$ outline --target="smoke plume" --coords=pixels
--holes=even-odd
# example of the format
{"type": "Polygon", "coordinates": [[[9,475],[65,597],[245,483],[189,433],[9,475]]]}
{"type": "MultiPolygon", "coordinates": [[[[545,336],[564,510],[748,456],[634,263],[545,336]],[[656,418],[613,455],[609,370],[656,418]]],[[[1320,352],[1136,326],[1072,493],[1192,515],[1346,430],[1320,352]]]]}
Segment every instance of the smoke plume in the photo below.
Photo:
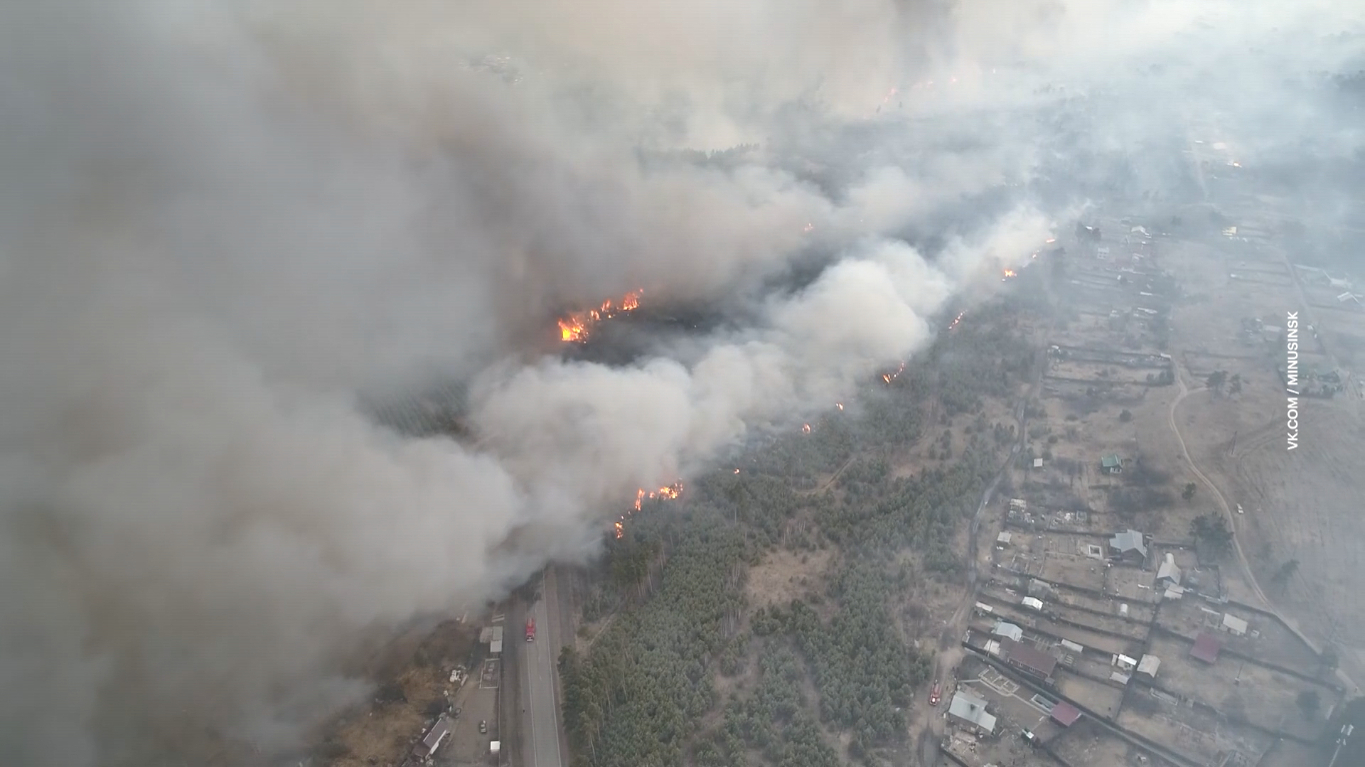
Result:
{"type": "Polygon", "coordinates": [[[364,694],[365,684],[342,673],[357,635],[496,597],[553,557],[576,557],[634,490],[687,476],[756,429],[791,423],[929,343],[938,314],[955,295],[985,295],[1051,231],[1043,205],[1019,186],[1036,176],[1047,126],[1017,116],[1054,98],[1036,90],[1064,72],[1117,70],[1194,22],[1183,4],[851,2],[467,2],[55,0],[0,7],[0,383],[0,762],[17,765],[206,763],[221,743],[248,743],[268,756],[299,747],[319,718],[364,694]],[[704,300],[759,285],[815,250],[828,267],[796,294],[758,296],[757,323],[713,332],[681,350],[620,367],[565,362],[543,342],[557,312],[645,286],[650,300],[704,300]],[[362,396],[400,392],[434,377],[473,381],[470,417],[479,441],[404,438],[374,424],[357,405],[362,396]],[[930,231],[943,245],[921,253],[902,234],[930,231]],[[728,159],[693,155],[740,145],[758,146],[728,159]],[[1094,40],[1117,24],[1126,30],[1119,46],[1094,40]]]}

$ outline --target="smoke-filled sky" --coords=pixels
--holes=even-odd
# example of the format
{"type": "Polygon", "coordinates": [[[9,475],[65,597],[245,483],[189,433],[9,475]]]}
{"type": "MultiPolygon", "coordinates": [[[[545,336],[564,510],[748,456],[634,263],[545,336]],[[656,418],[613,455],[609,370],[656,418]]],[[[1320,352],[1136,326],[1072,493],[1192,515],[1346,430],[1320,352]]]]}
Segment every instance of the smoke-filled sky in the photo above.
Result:
{"type": "Polygon", "coordinates": [[[1074,94],[1120,87],[1146,103],[1085,130],[1100,149],[1166,139],[1204,77],[1248,90],[1229,109],[1280,107],[1264,141],[1278,146],[1317,115],[1281,78],[1341,67],[1346,55],[1310,42],[1345,29],[1340,5],[1152,2],[568,0],[45,1],[0,3],[0,583],[0,761],[8,765],[148,765],[175,754],[200,762],[218,738],[254,743],[266,753],[297,746],[308,725],[365,689],[338,673],[358,634],[494,597],[553,556],[572,557],[634,489],[686,476],[754,429],[828,406],[870,375],[925,346],[949,300],[987,296],[1002,265],[1023,261],[1077,197],[1045,203],[1027,190],[1069,129],[1047,118],[1062,83],[1074,94]],[[562,361],[543,341],[556,313],[645,286],[648,300],[701,301],[756,286],[814,250],[830,265],[798,294],[756,295],[758,320],[622,368],[562,361]],[[362,395],[402,392],[438,375],[470,382],[478,448],[442,439],[405,439],[374,425],[355,405],[362,395]],[[756,144],[732,163],[696,163],[679,150],[713,151],[756,144]],[[935,238],[932,259],[897,237],[909,231],[935,238]],[[1274,44],[1299,29],[1293,50],[1274,44]]]}

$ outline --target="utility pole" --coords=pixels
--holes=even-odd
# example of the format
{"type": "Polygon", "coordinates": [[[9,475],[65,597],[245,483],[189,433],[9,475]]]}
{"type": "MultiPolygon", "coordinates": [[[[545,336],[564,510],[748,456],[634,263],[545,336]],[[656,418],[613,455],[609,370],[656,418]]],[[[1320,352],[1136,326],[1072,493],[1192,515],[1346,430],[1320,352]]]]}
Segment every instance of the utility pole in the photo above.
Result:
{"type": "Polygon", "coordinates": [[[1328,767],[1334,767],[1341,749],[1345,744],[1353,731],[1353,725],[1347,724],[1341,727],[1340,736],[1336,741],[1336,747],[1328,767]]]}

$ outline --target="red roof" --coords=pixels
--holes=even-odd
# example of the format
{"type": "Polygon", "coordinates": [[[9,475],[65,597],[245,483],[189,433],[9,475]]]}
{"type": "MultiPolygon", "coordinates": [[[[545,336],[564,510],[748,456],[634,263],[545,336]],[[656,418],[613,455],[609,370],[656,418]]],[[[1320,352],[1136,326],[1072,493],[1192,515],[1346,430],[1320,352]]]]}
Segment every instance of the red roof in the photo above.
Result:
{"type": "Polygon", "coordinates": [[[1060,701],[1054,705],[1051,711],[1051,718],[1063,726],[1068,727],[1078,721],[1081,716],[1080,710],[1072,704],[1064,701],[1060,701]]]}
{"type": "Polygon", "coordinates": [[[1196,639],[1190,651],[1191,656],[1207,663],[1212,664],[1216,662],[1221,650],[1221,642],[1215,637],[1207,633],[1200,633],[1196,639]]]}

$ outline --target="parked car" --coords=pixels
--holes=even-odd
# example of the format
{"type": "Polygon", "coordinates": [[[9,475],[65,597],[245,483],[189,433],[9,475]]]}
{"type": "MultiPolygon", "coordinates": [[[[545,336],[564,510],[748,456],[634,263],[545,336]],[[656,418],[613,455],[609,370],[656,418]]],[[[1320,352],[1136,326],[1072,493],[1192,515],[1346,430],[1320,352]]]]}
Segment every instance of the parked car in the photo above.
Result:
{"type": "Polygon", "coordinates": [[[480,734],[487,734],[487,724],[486,720],[481,720],[479,724],[479,730],[480,734]]]}

